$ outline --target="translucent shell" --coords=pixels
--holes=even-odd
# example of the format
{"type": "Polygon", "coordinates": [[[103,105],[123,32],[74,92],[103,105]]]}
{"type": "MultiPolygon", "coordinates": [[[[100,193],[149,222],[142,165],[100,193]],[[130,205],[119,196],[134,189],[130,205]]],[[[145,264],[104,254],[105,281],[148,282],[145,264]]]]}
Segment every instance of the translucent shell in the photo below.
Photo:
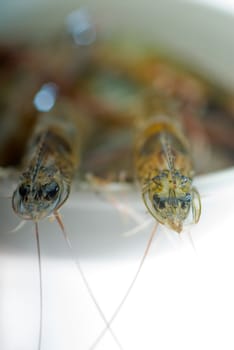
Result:
{"type": "Polygon", "coordinates": [[[192,186],[193,170],[189,146],[188,142],[179,127],[170,118],[161,116],[157,118],[152,119],[146,127],[140,133],[135,146],[135,161],[137,178],[141,186],[144,203],[151,214],[156,220],[179,233],[182,231],[184,223],[188,218],[190,213],[192,214],[192,222],[197,223],[200,217],[201,209],[200,197],[198,191],[192,186]]]}
{"type": "Polygon", "coordinates": [[[14,192],[12,199],[12,206],[17,215],[26,220],[32,220],[37,221],[50,215],[61,207],[68,197],[70,190],[71,182],[78,164],[78,156],[77,131],[75,126],[69,118],[61,112],[54,111],[40,115],[39,120],[28,146],[28,150],[24,162],[24,170],[19,180],[18,186],[14,192]]]}

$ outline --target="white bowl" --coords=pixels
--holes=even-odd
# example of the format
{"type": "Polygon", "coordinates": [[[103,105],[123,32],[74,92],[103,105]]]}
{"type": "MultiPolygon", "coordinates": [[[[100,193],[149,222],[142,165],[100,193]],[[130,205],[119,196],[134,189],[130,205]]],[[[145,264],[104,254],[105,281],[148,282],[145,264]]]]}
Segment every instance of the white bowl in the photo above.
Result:
{"type": "MultiPolygon", "coordinates": [[[[202,196],[202,214],[200,222],[191,229],[191,236],[186,232],[180,236],[175,233],[159,228],[144,265],[135,285],[126,302],[111,327],[125,350],[213,349],[233,349],[234,286],[232,280],[234,261],[233,247],[234,179],[234,168],[220,172],[197,178],[195,182],[202,196]]],[[[129,286],[138,267],[154,224],[142,203],[140,194],[136,188],[126,188],[117,186],[99,194],[91,189],[75,190],[60,212],[72,244],[72,253],[66,244],[57,223],[46,221],[39,224],[42,257],[43,295],[43,319],[41,350],[64,350],[71,349],[88,350],[105,326],[84,284],[73,258],[78,259],[94,294],[105,316],[109,320],[129,286]],[[126,237],[122,234],[130,231],[140,223],[146,225],[137,234],[126,237]]],[[[138,1],[128,0],[123,2],[107,1],[90,1],[88,7],[105,36],[116,32],[161,45],[170,53],[179,57],[227,87],[234,88],[234,49],[233,43],[234,13],[217,7],[192,1],[166,0],[152,0],[138,1]]],[[[0,346],[2,350],[28,350],[37,349],[39,324],[39,288],[37,256],[34,227],[30,222],[15,233],[8,232],[20,222],[12,211],[10,200],[1,197],[0,274],[1,287],[0,292],[1,313],[0,320],[0,346]]],[[[65,15],[77,6],[76,2],[69,1],[65,3],[56,1],[44,2],[26,0],[16,3],[6,2],[1,5],[1,37],[42,37],[61,27],[65,15]]],[[[119,349],[108,331],[98,345],[96,349],[119,349]]],[[[1,188],[12,193],[12,183],[2,181],[1,188]]]]}

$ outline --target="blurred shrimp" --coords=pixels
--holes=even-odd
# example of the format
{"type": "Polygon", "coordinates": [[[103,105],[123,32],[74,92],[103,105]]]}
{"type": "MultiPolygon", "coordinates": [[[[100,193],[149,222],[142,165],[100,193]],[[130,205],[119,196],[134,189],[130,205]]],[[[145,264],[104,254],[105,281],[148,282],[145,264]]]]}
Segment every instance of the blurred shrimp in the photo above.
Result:
{"type": "Polygon", "coordinates": [[[192,220],[195,224],[199,221],[201,209],[200,197],[197,190],[192,185],[192,180],[194,172],[190,155],[188,142],[184,136],[169,118],[162,116],[154,119],[147,125],[141,133],[136,143],[135,152],[136,175],[141,187],[143,200],[148,210],[155,219],[160,223],[179,233],[182,231],[184,222],[192,209],[192,220]]]}
{"type": "MultiPolygon", "coordinates": [[[[109,327],[106,319],[90,287],[81,267],[78,259],[73,256],[73,248],[58,211],[68,198],[71,190],[72,181],[80,162],[80,151],[82,144],[81,139],[86,140],[88,134],[93,127],[86,127],[87,125],[68,103],[59,104],[50,112],[42,114],[38,117],[39,121],[36,127],[28,146],[28,151],[26,154],[23,165],[24,169],[19,179],[19,183],[13,194],[12,201],[12,206],[16,214],[24,220],[32,220],[35,224],[35,229],[38,257],[40,288],[40,321],[38,347],[39,350],[41,349],[42,332],[43,294],[42,281],[41,254],[38,222],[47,217],[54,216],[58,223],[61,229],[67,244],[71,252],[73,259],[87,289],[89,294],[105,324],[109,327]]],[[[123,349],[122,348],[110,327],[110,332],[119,349],[123,349]]]]}
{"type": "MultiPolygon", "coordinates": [[[[117,316],[123,305],[126,301],[139,275],[144,263],[156,232],[159,223],[178,233],[182,232],[184,224],[191,214],[192,218],[189,218],[193,224],[198,223],[201,213],[201,203],[200,196],[196,188],[192,186],[192,182],[194,174],[189,143],[181,130],[173,118],[160,114],[156,117],[150,118],[141,129],[138,133],[134,147],[134,160],[136,172],[136,177],[139,183],[144,203],[149,213],[156,219],[156,223],[152,231],[142,258],[136,273],[129,286],[124,296],[109,321],[109,327],[117,316]]],[[[104,329],[89,350],[94,350],[104,335],[107,329],[104,329]]]]}

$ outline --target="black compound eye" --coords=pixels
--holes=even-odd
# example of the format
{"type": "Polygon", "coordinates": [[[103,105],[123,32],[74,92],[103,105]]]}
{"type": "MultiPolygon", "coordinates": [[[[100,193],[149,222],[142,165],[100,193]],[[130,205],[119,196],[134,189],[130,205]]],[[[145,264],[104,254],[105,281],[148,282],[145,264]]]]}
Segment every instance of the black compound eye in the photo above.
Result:
{"type": "Polygon", "coordinates": [[[44,197],[46,200],[50,200],[55,198],[57,195],[59,191],[59,187],[57,183],[55,182],[51,182],[51,183],[44,185],[43,188],[44,197]]]}
{"type": "Polygon", "coordinates": [[[154,195],[153,199],[155,207],[158,209],[164,209],[165,207],[165,201],[167,201],[163,198],[161,198],[157,195],[154,195]]]}
{"type": "Polygon", "coordinates": [[[159,209],[164,209],[165,207],[165,201],[164,200],[160,200],[159,203],[159,209]]]}
{"type": "Polygon", "coordinates": [[[191,200],[191,194],[189,193],[187,193],[184,198],[181,199],[181,208],[184,209],[190,204],[191,200]]]}
{"type": "Polygon", "coordinates": [[[24,198],[28,195],[30,191],[30,186],[28,185],[22,184],[20,185],[18,190],[21,197],[24,198]]]}
{"type": "Polygon", "coordinates": [[[191,194],[190,193],[186,193],[185,199],[187,203],[190,203],[192,198],[191,194]]]}
{"type": "Polygon", "coordinates": [[[186,185],[188,182],[188,178],[185,176],[181,176],[181,185],[186,185]]]}

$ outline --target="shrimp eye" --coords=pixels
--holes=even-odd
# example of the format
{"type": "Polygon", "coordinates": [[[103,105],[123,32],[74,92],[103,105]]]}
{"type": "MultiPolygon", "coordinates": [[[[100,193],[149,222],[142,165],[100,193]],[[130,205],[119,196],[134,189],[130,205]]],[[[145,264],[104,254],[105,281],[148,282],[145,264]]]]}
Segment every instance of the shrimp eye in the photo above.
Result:
{"type": "Polygon", "coordinates": [[[56,182],[52,182],[50,183],[45,185],[43,189],[44,194],[44,198],[47,200],[51,200],[55,198],[59,191],[59,187],[57,183],[56,182]]]}
{"type": "Polygon", "coordinates": [[[190,193],[186,193],[185,198],[184,196],[181,200],[181,208],[184,209],[191,203],[191,198],[192,198],[190,193]]]}
{"type": "Polygon", "coordinates": [[[158,195],[154,195],[153,200],[154,204],[157,208],[158,209],[164,209],[165,207],[165,200],[164,198],[160,198],[158,195]]]}
{"type": "Polygon", "coordinates": [[[22,184],[20,185],[18,190],[21,197],[24,198],[27,196],[30,190],[30,189],[29,185],[22,184]]]}
{"type": "Polygon", "coordinates": [[[164,209],[165,207],[165,201],[164,200],[160,200],[159,205],[159,209],[164,209]]]}

